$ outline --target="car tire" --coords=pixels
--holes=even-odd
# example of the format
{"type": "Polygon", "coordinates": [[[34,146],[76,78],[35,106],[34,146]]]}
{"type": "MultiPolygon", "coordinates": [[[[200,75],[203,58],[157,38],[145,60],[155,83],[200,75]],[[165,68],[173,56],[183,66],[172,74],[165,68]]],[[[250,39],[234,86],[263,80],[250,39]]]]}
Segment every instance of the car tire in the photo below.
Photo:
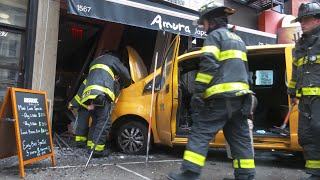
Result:
{"type": "Polygon", "coordinates": [[[120,127],[116,133],[116,144],[119,150],[127,154],[132,154],[136,155],[145,154],[147,149],[148,128],[148,127],[140,122],[129,122],[120,126],[120,127]]]}

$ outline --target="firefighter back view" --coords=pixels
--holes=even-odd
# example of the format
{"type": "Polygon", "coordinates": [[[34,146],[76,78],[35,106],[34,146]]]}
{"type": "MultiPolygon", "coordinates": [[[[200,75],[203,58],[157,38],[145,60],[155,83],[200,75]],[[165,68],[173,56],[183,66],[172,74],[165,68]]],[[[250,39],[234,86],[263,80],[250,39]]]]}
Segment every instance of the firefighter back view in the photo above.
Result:
{"type": "Polygon", "coordinates": [[[319,142],[320,134],[320,86],[320,38],[319,40],[320,33],[320,3],[316,2],[312,3],[304,3],[300,5],[298,15],[294,22],[300,22],[302,27],[303,35],[296,44],[295,48],[294,57],[292,68],[292,79],[289,84],[288,93],[291,99],[291,103],[297,103],[297,98],[300,98],[299,109],[298,137],[299,143],[302,147],[304,151],[304,157],[306,161],[306,165],[305,165],[307,173],[312,175],[306,179],[320,180],[320,140],[319,142]]]}
{"type": "Polygon", "coordinates": [[[183,157],[182,172],[179,174],[172,173],[168,175],[168,179],[179,180],[192,180],[199,179],[202,167],[205,165],[205,160],[207,155],[209,142],[217,134],[220,129],[223,129],[225,137],[230,144],[233,161],[235,179],[244,180],[253,180],[255,176],[255,167],[252,146],[247,119],[249,112],[244,112],[243,109],[244,102],[249,102],[247,99],[252,92],[249,90],[248,79],[248,68],[245,43],[238,36],[227,29],[228,20],[228,16],[233,14],[235,10],[224,6],[218,3],[212,2],[200,8],[200,18],[197,23],[203,25],[208,35],[202,48],[202,54],[200,58],[199,69],[195,81],[195,93],[192,98],[191,103],[191,107],[199,113],[194,117],[192,128],[189,137],[185,152],[183,157]]]}
{"type": "Polygon", "coordinates": [[[108,51],[103,54],[95,59],[91,62],[86,84],[82,96],[81,103],[88,105],[88,109],[92,118],[92,119],[96,121],[95,126],[93,133],[91,148],[92,148],[96,145],[94,150],[93,157],[104,157],[109,156],[109,150],[105,148],[106,139],[111,126],[111,117],[108,118],[111,104],[115,99],[115,81],[119,81],[120,85],[122,88],[130,85],[131,79],[130,75],[127,68],[122,64],[117,54],[110,51],[108,51]],[[103,134],[98,138],[100,132],[103,134]],[[107,120],[106,127],[104,125],[107,120]]]}

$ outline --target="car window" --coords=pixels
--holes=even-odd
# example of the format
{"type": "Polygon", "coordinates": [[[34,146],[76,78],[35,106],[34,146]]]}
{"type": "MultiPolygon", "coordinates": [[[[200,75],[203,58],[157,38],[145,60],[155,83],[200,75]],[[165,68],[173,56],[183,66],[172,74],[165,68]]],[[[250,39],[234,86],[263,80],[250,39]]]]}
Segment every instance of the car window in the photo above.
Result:
{"type": "Polygon", "coordinates": [[[274,83],[274,74],[273,70],[258,70],[256,71],[255,72],[255,79],[254,84],[257,86],[272,86],[274,83]]]}
{"type": "Polygon", "coordinates": [[[172,62],[174,55],[175,46],[171,46],[170,49],[167,54],[164,60],[164,62],[161,75],[162,76],[160,86],[160,88],[162,88],[166,82],[169,77],[169,76],[171,73],[172,62]]]}

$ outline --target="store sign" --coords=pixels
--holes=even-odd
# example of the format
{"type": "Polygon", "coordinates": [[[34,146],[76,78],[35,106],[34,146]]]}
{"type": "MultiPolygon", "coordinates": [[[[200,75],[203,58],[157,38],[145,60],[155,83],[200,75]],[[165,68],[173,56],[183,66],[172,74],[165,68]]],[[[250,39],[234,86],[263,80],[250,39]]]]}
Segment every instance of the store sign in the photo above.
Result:
{"type": "Polygon", "coordinates": [[[0,31],[0,37],[6,37],[8,34],[8,32],[2,31],[0,31]]]}
{"type": "Polygon", "coordinates": [[[200,29],[199,29],[195,26],[189,24],[185,24],[178,22],[173,21],[169,22],[170,21],[165,21],[162,16],[158,14],[153,20],[150,25],[153,26],[157,27],[161,30],[176,31],[183,34],[194,34],[194,36],[201,36],[199,37],[205,36],[206,32],[204,30],[200,29]]]}
{"type": "Polygon", "coordinates": [[[224,4],[224,0],[161,0],[163,1],[174,4],[175,5],[183,7],[189,9],[197,11],[204,5],[214,1],[214,2],[218,2],[219,3],[224,4]]]}
{"type": "MultiPolygon", "coordinates": [[[[142,4],[132,1],[123,0],[115,2],[115,0],[97,0],[93,1],[73,0],[68,0],[68,13],[80,16],[98,19],[128,25],[159,31],[164,31],[177,34],[199,38],[206,38],[206,33],[204,29],[194,25],[194,20],[190,18],[190,14],[188,18],[180,16],[184,13],[177,15],[173,14],[171,15],[163,4],[153,3],[154,6],[142,4]],[[131,3],[126,5],[123,1],[131,3]],[[156,9],[153,9],[155,5],[156,9]]],[[[249,32],[239,30],[235,33],[241,37],[244,42],[248,45],[269,44],[276,44],[276,38],[261,35],[257,33],[254,34],[249,32]]],[[[193,1],[200,2],[195,0],[193,1]]],[[[195,14],[194,18],[196,18],[195,14]]]]}

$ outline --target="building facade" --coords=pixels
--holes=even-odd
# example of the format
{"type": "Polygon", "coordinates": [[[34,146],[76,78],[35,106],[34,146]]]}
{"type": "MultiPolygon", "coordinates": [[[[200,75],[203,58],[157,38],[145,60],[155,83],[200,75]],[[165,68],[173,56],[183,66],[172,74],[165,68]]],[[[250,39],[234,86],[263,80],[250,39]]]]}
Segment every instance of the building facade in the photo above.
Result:
{"type": "MultiPolygon", "coordinates": [[[[174,4],[168,0],[157,1],[149,0],[94,0],[90,1],[70,0],[0,0],[0,104],[7,87],[18,87],[46,91],[50,107],[50,112],[53,113],[53,105],[61,104],[62,109],[73,94],[82,78],[76,75],[85,75],[87,70],[86,65],[92,58],[97,56],[104,49],[117,49],[129,45],[133,46],[139,53],[150,71],[153,66],[155,52],[163,52],[174,35],[180,33],[186,50],[195,45],[200,45],[204,37],[204,32],[192,23],[197,17],[196,9],[202,4],[209,2],[204,0],[192,1],[185,0],[180,4],[174,4]]],[[[248,1],[224,0],[224,4],[236,9],[237,13],[230,18],[230,24],[238,26],[237,33],[246,41],[247,45],[253,45],[272,44],[276,43],[276,33],[265,32],[259,31],[259,16],[267,9],[262,9],[259,4],[251,4],[255,1],[248,1]]],[[[292,14],[301,0],[292,0],[284,3],[282,7],[289,7],[292,14]]]]}

